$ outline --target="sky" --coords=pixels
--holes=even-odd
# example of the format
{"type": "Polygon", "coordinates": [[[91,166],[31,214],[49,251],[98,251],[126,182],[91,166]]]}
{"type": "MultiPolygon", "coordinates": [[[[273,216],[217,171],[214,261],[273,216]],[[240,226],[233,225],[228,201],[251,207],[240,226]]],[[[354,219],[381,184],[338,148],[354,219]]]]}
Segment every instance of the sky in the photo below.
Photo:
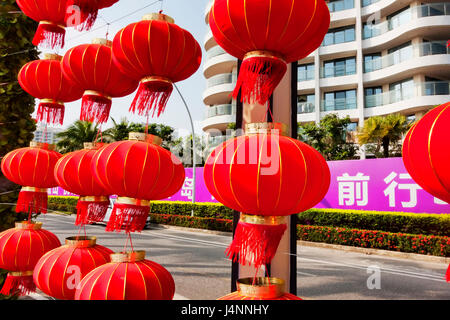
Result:
{"type": "MultiPolygon", "coordinates": [[[[150,6],[156,0],[121,0],[111,7],[100,10],[99,15],[95,24],[90,31],[79,32],[71,28],[67,29],[65,48],[56,53],[62,55],[74,46],[91,42],[95,38],[105,38],[108,29],[107,24],[113,22],[110,26],[108,39],[112,40],[117,32],[131,23],[140,21],[145,14],[160,11],[162,6],[163,13],[168,15],[175,19],[175,23],[190,32],[199,43],[203,52],[202,64],[195,74],[186,80],[176,83],[187,103],[193,118],[196,135],[203,134],[200,122],[204,119],[205,111],[202,96],[206,86],[206,82],[203,76],[203,64],[205,60],[205,54],[203,42],[208,27],[205,22],[205,10],[209,0],[164,0],[150,6]],[[131,13],[133,14],[118,21],[114,21],[131,13]]],[[[164,124],[176,128],[179,136],[185,136],[191,134],[191,127],[187,111],[175,87],[166,109],[165,113],[158,118],[150,118],[150,122],[164,124]]],[[[145,122],[146,118],[129,113],[128,111],[135,94],[126,97],[114,99],[110,116],[117,121],[125,117],[132,122],[145,122]]],[[[67,127],[80,118],[81,99],[75,102],[66,104],[65,118],[63,128],[67,127]]],[[[103,125],[103,131],[113,125],[111,119],[107,124],[103,125]]],[[[47,53],[48,50],[41,50],[47,53]]]]}

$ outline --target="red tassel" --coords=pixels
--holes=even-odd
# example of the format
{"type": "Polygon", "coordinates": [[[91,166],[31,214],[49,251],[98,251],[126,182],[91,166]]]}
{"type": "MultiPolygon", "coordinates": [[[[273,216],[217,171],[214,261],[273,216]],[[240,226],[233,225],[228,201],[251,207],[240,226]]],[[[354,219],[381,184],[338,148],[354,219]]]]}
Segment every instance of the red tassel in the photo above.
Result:
{"type": "Polygon", "coordinates": [[[154,117],[157,111],[157,118],[163,113],[165,109],[171,94],[173,90],[173,84],[167,81],[150,80],[152,81],[141,81],[137,94],[129,110],[130,112],[134,113],[138,112],[139,115],[146,115],[153,110],[152,117],[154,117]]]}
{"type": "Polygon", "coordinates": [[[20,296],[25,296],[30,294],[36,292],[36,285],[34,284],[32,272],[31,275],[16,275],[13,273],[8,273],[8,274],[1,291],[0,290],[0,294],[9,296],[10,295],[17,294],[20,296]]]}
{"type": "Polygon", "coordinates": [[[69,0],[66,8],[70,8],[73,10],[67,10],[65,19],[66,23],[72,18],[73,14],[80,14],[80,16],[82,23],[74,27],[79,31],[89,31],[95,23],[98,15],[98,1],[88,0],[69,0]]]}
{"type": "Polygon", "coordinates": [[[108,121],[112,104],[112,100],[104,96],[92,94],[85,94],[82,99],[82,103],[80,119],[82,121],[94,122],[99,123],[105,123],[108,121]]]}
{"type": "Polygon", "coordinates": [[[235,262],[238,261],[242,265],[254,265],[254,267],[258,269],[263,265],[269,264],[275,255],[281,239],[287,228],[287,224],[271,225],[255,224],[239,221],[239,222],[236,228],[234,239],[226,251],[226,255],[235,262]]]}
{"type": "Polygon", "coordinates": [[[109,207],[109,201],[85,201],[79,200],[77,204],[77,215],[75,225],[83,225],[95,223],[103,221],[106,215],[107,211],[109,207]]]}
{"type": "Polygon", "coordinates": [[[138,232],[142,231],[145,227],[149,214],[150,210],[150,206],[142,206],[127,204],[119,203],[115,202],[111,216],[106,227],[106,231],[108,232],[125,230],[125,232],[138,232]]]}
{"type": "Polygon", "coordinates": [[[450,264],[449,266],[446,273],[446,281],[449,282],[450,282],[450,264]]]}
{"type": "Polygon", "coordinates": [[[19,195],[16,208],[16,212],[29,213],[29,212],[47,214],[47,208],[48,194],[47,192],[27,191],[21,190],[19,195]]]}
{"type": "Polygon", "coordinates": [[[63,48],[65,44],[65,36],[66,32],[64,27],[57,25],[53,23],[45,22],[40,22],[32,43],[36,46],[42,46],[46,48],[52,48],[50,49],[59,48],[63,48]]]}
{"type": "Polygon", "coordinates": [[[38,105],[37,120],[39,122],[44,122],[50,124],[58,124],[62,125],[64,120],[65,108],[64,104],[59,103],[55,102],[49,102],[43,101],[38,105]]]}
{"type": "Polygon", "coordinates": [[[234,99],[237,99],[239,93],[241,90],[241,101],[250,104],[257,103],[264,106],[274,91],[281,81],[287,70],[287,65],[283,60],[275,57],[269,57],[257,56],[244,59],[239,72],[239,75],[236,86],[232,95],[234,99]]]}

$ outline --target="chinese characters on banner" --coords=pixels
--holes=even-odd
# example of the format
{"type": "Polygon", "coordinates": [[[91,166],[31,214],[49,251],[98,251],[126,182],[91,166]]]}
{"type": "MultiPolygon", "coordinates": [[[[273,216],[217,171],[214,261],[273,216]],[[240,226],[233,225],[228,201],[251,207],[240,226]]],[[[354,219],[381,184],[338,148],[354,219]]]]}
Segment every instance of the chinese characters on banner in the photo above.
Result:
{"type": "MultiPolygon", "coordinates": [[[[422,213],[450,213],[450,205],[432,196],[413,181],[404,166],[401,158],[391,158],[387,159],[378,159],[343,161],[334,161],[328,162],[331,173],[331,181],[330,188],[326,196],[316,208],[327,208],[363,210],[409,212],[422,213]]],[[[180,201],[191,202],[193,198],[193,187],[192,168],[186,168],[186,179],[184,185],[176,195],[164,200],[171,201],[180,201]]],[[[207,189],[203,179],[203,168],[197,168],[196,197],[196,202],[217,202],[207,189]]],[[[64,196],[76,196],[58,188],[49,189],[49,195],[64,196]]]]}

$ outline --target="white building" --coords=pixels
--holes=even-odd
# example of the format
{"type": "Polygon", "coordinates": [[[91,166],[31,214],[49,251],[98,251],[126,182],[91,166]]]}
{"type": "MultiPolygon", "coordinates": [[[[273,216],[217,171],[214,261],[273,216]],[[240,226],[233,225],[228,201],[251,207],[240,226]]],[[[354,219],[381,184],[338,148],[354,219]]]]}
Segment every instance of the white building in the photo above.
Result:
{"type": "MultiPolygon", "coordinates": [[[[353,124],[348,130],[355,130],[357,126],[361,126],[368,117],[399,112],[408,117],[415,118],[420,117],[431,108],[450,100],[449,84],[450,76],[450,49],[446,46],[450,38],[450,1],[372,0],[338,0],[328,2],[331,14],[330,28],[321,46],[307,57],[299,61],[298,74],[298,122],[319,122],[322,117],[328,113],[336,113],[341,117],[350,116],[353,124]]],[[[225,131],[229,123],[235,122],[236,102],[231,100],[230,95],[234,88],[237,77],[237,60],[219,47],[209,30],[204,40],[206,55],[203,72],[207,82],[207,87],[203,95],[203,101],[207,108],[203,128],[205,132],[215,129],[210,140],[211,145],[218,144],[226,139],[219,133],[225,131]]],[[[205,20],[207,24],[212,1],[205,10],[205,20]]]]}
{"type": "Polygon", "coordinates": [[[33,141],[51,144],[56,144],[58,143],[60,139],[56,136],[57,134],[63,131],[63,130],[58,128],[48,127],[46,131],[45,125],[41,124],[40,123],[37,127],[36,131],[34,133],[34,137],[33,141]]]}

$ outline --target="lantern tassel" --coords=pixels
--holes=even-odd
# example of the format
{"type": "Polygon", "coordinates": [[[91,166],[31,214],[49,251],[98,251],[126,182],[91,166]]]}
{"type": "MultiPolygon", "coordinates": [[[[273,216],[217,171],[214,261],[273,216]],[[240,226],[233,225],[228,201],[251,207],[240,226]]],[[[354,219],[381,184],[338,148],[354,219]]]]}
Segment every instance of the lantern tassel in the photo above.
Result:
{"type": "Polygon", "coordinates": [[[28,213],[30,212],[46,214],[47,210],[48,194],[46,190],[45,192],[35,191],[21,190],[18,199],[16,209],[17,214],[21,212],[24,213],[28,213]]]}
{"type": "Polygon", "coordinates": [[[67,10],[65,20],[66,22],[70,20],[73,16],[74,12],[77,13],[79,12],[81,19],[82,23],[78,24],[75,28],[79,31],[89,31],[95,23],[98,15],[98,1],[86,0],[69,0],[66,8],[72,8],[72,10],[67,10]]]}
{"type": "Polygon", "coordinates": [[[89,94],[85,94],[82,99],[82,103],[80,119],[82,121],[94,122],[99,123],[105,123],[108,121],[112,104],[112,100],[107,97],[100,95],[89,94]]]}
{"type": "Polygon", "coordinates": [[[36,46],[42,46],[47,48],[51,48],[53,49],[57,47],[59,48],[63,48],[65,44],[65,35],[66,33],[65,28],[56,24],[47,22],[40,22],[32,42],[36,46]]]}
{"type": "Polygon", "coordinates": [[[147,81],[143,80],[140,84],[137,94],[129,110],[130,112],[134,113],[138,112],[139,115],[146,115],[153,110],[152,117],[154,117],[156,112],[157,118],[163,113],[165,109],[169,99],[173,91],[173,86],[171,82],[167,81],[159,81],[155,80],[147,81]]]}
{"type": "Polygon", "coordinates": [[[232,94],[233,98],[237,100],[240,90],[241,92],[241,101],[250,104],[257,103],[264,106],[274,91],[281,81],[287,70],[287,65],[282,59],[274,57],[256,56],[244,59],[241,66],[235,89],[232,94]]]}
{"type": "Polygon", "coordinates": [[[109,201],[85,201],[79,200],[77,204],[77,215],[75,225],[83,225],[90,224],[103,221],[106,215],[107,211],[109,207],[109,201]]]}
{"type": "Polygon", "coordinates": [[[450,282],[450,264],[449,266],[446,273],[446,281],[449,282],[450,282]]]}
{"type": "Polygon", "coordinates": [[[64,104],[56,102],[41,101],[38,107],[37,116],[37,122],[43,122],[51,124],[58,124],[62,125],[64,120],[65,110],[64,104]]]}
{"type": "Polygon", "coordinates": [[[233,241],[226,251],[226,255],[235,262],[238,261],[242,265],[253,265],[257,269],[264,265],[269,264],[275,255],[281,239],[287,228],[287,224],[270,225],[247,223],[239,220],[235,233],[233,241]]]}
{"type": "Polygon", "coordinates": [[[0,294],[9,296],[10,295],[17,294],[20,296],[25,296],[31,293],[36,292],[36,285],[34,284],[32,272],[31,275],[18,273],[16,276],[15,273],[8,273],[8,274],[1,291],[0,290],[0,294]]]}
{"type": "Polygon", "coordinates": [[[149,216],[150,208],[149,206],[143,206],[120,203],[116,202],[112,211],[111,216],[106,227],[106,231],[108,232],[125,230],[125,232],[140,232],[145,228],[148,217],[149,216]]]}

